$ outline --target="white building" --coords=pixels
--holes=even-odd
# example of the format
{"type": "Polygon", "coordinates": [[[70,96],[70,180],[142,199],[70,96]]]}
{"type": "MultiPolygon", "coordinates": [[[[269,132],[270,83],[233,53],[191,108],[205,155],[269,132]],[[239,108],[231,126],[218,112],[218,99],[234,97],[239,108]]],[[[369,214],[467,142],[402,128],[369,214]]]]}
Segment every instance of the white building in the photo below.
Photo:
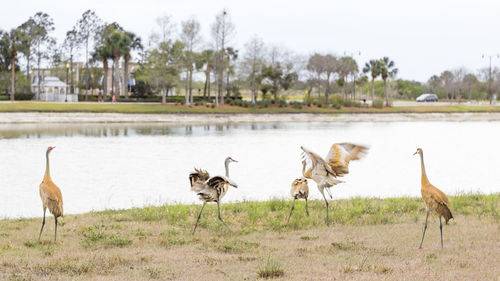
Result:
{"type": "Polygon", "coordinates": [[[34,80],[32,85],[32,89],[35,94],[34,99],[44,101],[74,102],[78,102],[78,95],[69,93],[68,94],[69,88],[67,84],[59,80],[59,78],[52,76],[47,76],[41,81],[40,86],[40,94],[38,88],[38,76],[36,76],[34,80]]]}

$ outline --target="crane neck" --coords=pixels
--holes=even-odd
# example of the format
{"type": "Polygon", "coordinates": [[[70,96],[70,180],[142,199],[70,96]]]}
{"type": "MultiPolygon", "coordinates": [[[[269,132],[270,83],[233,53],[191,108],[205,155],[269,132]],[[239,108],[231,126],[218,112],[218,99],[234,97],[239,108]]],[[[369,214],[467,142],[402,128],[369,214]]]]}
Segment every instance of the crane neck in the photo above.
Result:
{"type": "Polygon", "coordinates": [[[305,178],[306,176],[306,161],[303,161],[302,164],[302,174],[305,178]]]}
{"type": "Polygon", "coordinates": [[[420,153],[421,163],[421,171],[422,175],[421,178],[421,182],[422,186],[424,186],[430,183],[427,177],[424,163],[423,152],[420,153]]]}
{"type": "Polygon", "coordinates": [[[225,175],[228,179],[229,177],[229,161],[225,161],[225,175]]]}
{"type": "Polygon", "coordinates": [[[49,151],[47,151],[46,154],[46,167],[45,172],[44,179],[46,178],[50,178],[50,173],[49,158],[49,151]]]}

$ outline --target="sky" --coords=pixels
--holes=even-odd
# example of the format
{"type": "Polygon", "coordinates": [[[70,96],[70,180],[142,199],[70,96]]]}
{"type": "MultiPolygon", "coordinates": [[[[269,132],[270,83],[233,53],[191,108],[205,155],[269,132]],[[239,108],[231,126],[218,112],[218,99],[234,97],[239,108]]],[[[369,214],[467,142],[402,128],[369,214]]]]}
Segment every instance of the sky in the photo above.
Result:
{"type": "Polygon", "coordinates": [[[170,15],[180,28],[180,22],[194,16],[200,21],[204,41],[210,40],[210,26],[221,9],[227,9],[236,28],[236,34],[229,44],[243,51],[245,43],[255,36],[260,37],[266,45],[280,46],[305,56],[318,52],[340,55],[347,53],[362,53],[354,57],[360,66],[370,59],[388,56],[394,60],[399,70],[398,78],[425,82],[431,76],[447,69],[465,68],[474,73],[489,65],[489,60],[481,55],[493,55],[492,66],[500,66],[500,60],[497,56],[500,52],[500,1],[428,0],[390,0],[368,1],[356,0],[330,1],[310,0],[306,1],[256,0],[251,1],[207,0],[143,0],[139,1],[125,0],[96,0],[76,1],[54,0],[24,0],[21,5],[16,0],[2,3],[3,14],[0,18],[0,28],[6,30],[16,27],[40,10],[46,12],[55,20],[54,36],[62,43],[66,31],[70,30],[85,10],[92,9],[106,22],[116,21],[126,29],[134,32],[147,41],[156,24],[155,19],[164,15],[170,15]]]}

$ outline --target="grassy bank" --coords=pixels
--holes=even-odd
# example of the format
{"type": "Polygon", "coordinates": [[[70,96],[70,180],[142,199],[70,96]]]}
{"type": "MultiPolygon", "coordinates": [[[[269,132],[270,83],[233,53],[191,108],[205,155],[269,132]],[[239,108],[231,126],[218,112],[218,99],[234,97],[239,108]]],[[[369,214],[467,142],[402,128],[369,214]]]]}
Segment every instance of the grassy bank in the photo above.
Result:
{"type": "Polygon", "coordinates": [[[188,107],[179,105],[167,104],[145,104],[123,103],[117,104],[105,103],[101,104],[93,103],[80,103],[74,104],[54,103],[32,102],[2,102],[0,105],[0,112],[98,112],[121,113],[222,113],[360,113],[364,112],[369,113],[423,113],[436,112],[451,113],[474,112],[500,112],[500,107],[496,106],[449,105],[441,106],[414,106],[383,108],[343,107],[338,110],[333,108],[305,107],[300,109],[289,107],[271,107],[261,108],[229,106],[225,105],[217,108],[213,108],[205,106],[198,106],[188,107]]]}
{"type": "Polygon", "coordinates": [[[0,220],[0,279],[5,280],[242,280],[251,280],[275,277],[281,280],[385,279],[396,280],[451,280],[455,279],[494,280],[500,273],[497,262],[500,258],[499,221],[500,194],[487,195],[463,195],[450,197],[452,211],[455,217],[444,229],[445,249],[439,248],[439,229],[436,217],[431,217],[423,250],[417,249],[425,216],[425,206],[419,198],[333,200],[331,206],[332,227],[324,226],[324,202],[311,200],[309,207],[310,217],[305,216],[303,201],[298,202],[289,225],[285,224],[292,201],[274,200],[263,202],[250,202],[223,204],[223,217],[231,230],[227,229],[217,220],[215,204],[207,205],[195,236],[190,234],[201,205],[177,205],[97,212],[66,216],[61,224],[57,243],[52,242],[54,226],[52,217],[48,220],[40,243],[37,239],[41,219],[0,220]]]}

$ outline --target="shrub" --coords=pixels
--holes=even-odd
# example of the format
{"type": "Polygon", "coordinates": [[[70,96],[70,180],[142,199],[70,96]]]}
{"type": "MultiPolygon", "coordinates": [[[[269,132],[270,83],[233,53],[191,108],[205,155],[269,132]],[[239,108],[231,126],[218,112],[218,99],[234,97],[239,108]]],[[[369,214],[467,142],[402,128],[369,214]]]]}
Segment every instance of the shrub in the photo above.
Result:
{"type": "Polygon", "coordinates": [[[291,108],[298,109],[302,109],[303,105],[301,102],[292,102],[289,104],[293,107],[291,108]]]}
{"type": "Polygon", "coordinates": [[[269,107],[272,102],[271,99],[266,98],[261,101],[257,103],[258,107],[261,108],[265,108],[269,107]]]}
{"type": "Polygon", "coordinates": [[[340,109],[344,102],[342,97],[339,95],[334,95],[329,98],[329,102],[330,101],[332,107],[338,110],[340,109]]]}
{"type": "Polygon", "coordinates": [[[269,256],[267,260],[267,261],[266,265],[260,268],[258,272],[258,276],[261,278],[269,279],[270,278],[278,278],[284,276],[284,271],[280,263],[276,260],[270,256],[269,256]]]}
{"type": "Polygon", "coordinates": [[[346,100],[344,100],[343,105],[347,107],[360,107],[362,106],[360,102],[356,100],[352,100],[348,99],[346,100]]]}
{"type": "Polygon", "coordinates": [[[374,100],[372,106],[372,107],[377,108],[383,108],[384,105],[384,101],[382,100],[374,100]]]}
{"type": "Polygon", "coordinates": [[[283,96],[279,98],[278,105],[280,107],[287,107],[287,100],[286,96],[283,96]]]}

